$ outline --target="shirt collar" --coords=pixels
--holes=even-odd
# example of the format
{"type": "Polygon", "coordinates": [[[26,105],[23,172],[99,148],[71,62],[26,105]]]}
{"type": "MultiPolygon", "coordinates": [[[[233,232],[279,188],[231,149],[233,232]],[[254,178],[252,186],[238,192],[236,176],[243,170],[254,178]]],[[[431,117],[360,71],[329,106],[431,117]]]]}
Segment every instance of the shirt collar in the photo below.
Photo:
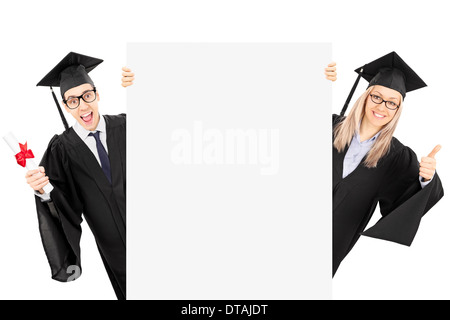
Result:
{"type": "Polygon", "coordinates": [[[359,133],[359,129],[361,122],[362,121],[360,121],[354,137],[357,141],[359,144],[364,145],[372,145],[376,140],[380,134],[381,132],[381,130],[377,132],[374,136],[364,141],[360,141],[361,139],[359,133]]]}
{"type": "Polygon", "coordinates": [[[93,131],[86,130],[78,121],[76,121],[73,127],[74,130],[77,134],[83,141],[88,137],[89,133],[98,131],[102,132],[106,132],[106,124],[104,119],[99,113],[99,122],[96,129],[93,131]]]}
{"type": "Polygon", "coordinates": [[[359,129],[355,134],[355,139],[362,145],[370,145],[374,143],[380,134],[382,132],[380,131],[377,133],[371,138],[364,141],[360,141],[361,139],[359,133],[359,129]]]}

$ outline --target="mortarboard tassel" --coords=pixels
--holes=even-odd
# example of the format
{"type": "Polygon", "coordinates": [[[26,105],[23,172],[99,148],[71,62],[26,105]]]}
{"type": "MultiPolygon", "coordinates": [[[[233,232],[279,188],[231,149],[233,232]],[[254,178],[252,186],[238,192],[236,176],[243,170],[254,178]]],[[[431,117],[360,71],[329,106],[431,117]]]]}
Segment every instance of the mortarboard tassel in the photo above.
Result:
{"type": "Polygon", "coordinates": [[[60,106],[55,94],[54,93],[53,89],[50,85],[50,87],[52,94],[54,100],[56,104],[61,118],[65,128],[65,130],[68,130],[69,128],[68,124],[60,106]]]}
{"type": "Polygon", "coordinates": [[[348,107],[350,101],[352,97],[362,75],[363,70],[365,66],[362,68],[361,68],[357,78],[351,90],[341,111],[340,116],[343,117],[348,107]]]}

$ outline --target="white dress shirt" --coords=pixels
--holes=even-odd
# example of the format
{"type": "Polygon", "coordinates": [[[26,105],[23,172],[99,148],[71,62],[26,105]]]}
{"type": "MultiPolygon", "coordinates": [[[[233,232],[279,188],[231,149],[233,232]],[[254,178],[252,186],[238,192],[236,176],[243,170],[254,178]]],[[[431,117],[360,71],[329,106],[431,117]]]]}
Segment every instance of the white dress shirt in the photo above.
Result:
{"type": "Polygon", "coordinates": [[[101,167],[101,164],[97,149],[95,138],[93,136],[89,136],[89,134],[98,131],[100,132],[100,139],[107,153],[108,153],[108,150],[106,136],[106,125],[105,121],[103,117],[99,115],[100,118],[97,127],[94,131],[88,131],[77,121],[73,127],[74,130],[77,134],[85,143],[94,155],[101,167]]]}
{"type": "MultiPolygon", "coordinates": [[[[103,117],[99,114],[99,122],[96,129],[93,131],[87,131],[77,120],[73,126],[74,131],[87,146],[93,154],[101,167],[101,162],[98,154],[95,137],[89,135],[89,133],[99,131],[100,133],[100,139],[107,153],[108,152],[106,130],[106,123],[103,117]]],[[[41,201],[46,201],[50,200],[50,193],[41,194],[37,191],[35,191],[35,195],[39,196],[43,200],[41,201]]]]}

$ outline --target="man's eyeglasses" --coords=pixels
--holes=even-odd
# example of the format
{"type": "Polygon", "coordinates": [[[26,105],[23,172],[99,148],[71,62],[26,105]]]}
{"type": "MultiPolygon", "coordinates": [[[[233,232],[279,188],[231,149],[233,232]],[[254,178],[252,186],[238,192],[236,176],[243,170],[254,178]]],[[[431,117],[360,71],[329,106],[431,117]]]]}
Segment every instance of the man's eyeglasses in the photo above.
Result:
{"type": "Polygon", "coordinates": [[[372,94],[370,94],[371,98],[372,101],[377,104],[380,104],[384,102],[387,108],[391,110],[395,110],[399,108],[399,105],[394,102],[390,101],[383,100],[380,96],[372,94]]]}
{"type": "Polygon", "coordinates": [[[96,88],[94,87],[93,89],[85,92],[81,95],[77,97],[70,97],[66,100],[63,100],[64,104],[66,104],[69,109],[75,109],[79,106],[80,102],[80,98],[81,99],[87,103],[90,103],[96,100],[96,88]]]}

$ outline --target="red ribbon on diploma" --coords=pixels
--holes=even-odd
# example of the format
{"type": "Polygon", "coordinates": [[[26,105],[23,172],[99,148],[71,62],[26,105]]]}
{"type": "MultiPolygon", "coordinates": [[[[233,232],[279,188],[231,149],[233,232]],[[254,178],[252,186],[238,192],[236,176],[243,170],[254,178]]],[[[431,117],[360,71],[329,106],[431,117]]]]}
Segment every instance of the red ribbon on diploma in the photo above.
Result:
{"type": "Polygon", "coordinates": [[[27,166],[26,165],[26,159],[31,158],[35,158],[31,149],[27,149],[27,142],[24,144],[19,143],[19,144],[21,151],[15,155],[17,162],[17,163],[23,167],[27,166]]]}

